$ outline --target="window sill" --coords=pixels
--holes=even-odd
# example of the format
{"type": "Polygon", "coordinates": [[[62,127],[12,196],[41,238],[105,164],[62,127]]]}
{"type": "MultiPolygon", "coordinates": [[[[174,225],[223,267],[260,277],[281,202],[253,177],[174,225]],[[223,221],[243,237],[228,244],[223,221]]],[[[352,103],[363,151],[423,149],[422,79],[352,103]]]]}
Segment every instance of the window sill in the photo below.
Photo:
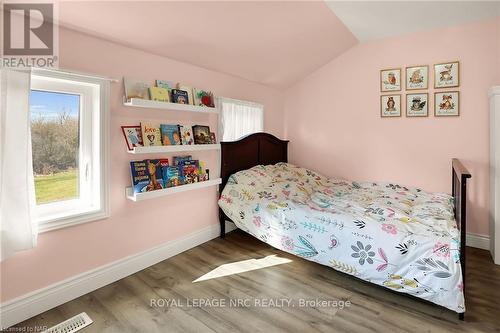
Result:
{"type": "Polygon", "coordinates": [[[39,233],[43,233],[60,229],[74,226],[82,224],[96,221],[108,218],[110,216],[109,212],[100,210],[92,213],[87,212],[66,217],[58,218],[47,220],[39,221],[39,233]]]}

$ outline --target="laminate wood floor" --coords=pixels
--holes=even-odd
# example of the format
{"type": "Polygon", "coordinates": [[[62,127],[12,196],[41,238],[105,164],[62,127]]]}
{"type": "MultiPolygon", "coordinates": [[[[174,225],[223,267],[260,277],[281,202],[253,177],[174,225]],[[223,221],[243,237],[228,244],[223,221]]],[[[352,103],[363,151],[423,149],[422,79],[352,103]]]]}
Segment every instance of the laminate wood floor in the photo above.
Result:
{"type": "MultiPolygon", "coordinates": [[[[227,235],[226,239],[215,239],[130,276],[30,319],[11,328],[21,330],[41,326],[51,326],[85,310],[95,322],[81,332],[290,332],[500,332],[500,266],[494,265],[487,251],[467,247],[467,279],[466,302],[467,310],[465,322],[459,321],[455,313],[419,300],[404,297],[388,290],[361,281],[331,269],[279,251],[238,230],[227,235]],[[271,255],[292,260],[287,263],[198,282],[193,281],[221,265],[244,260],[264,258],[271,255]],[[300,307],[300,299],[311,301],[316,299],[328,301],[336,300],[351,301],[351,306],[342,309],[318,306],[300,307]],[[188,306],[186,299],[193,301],[214,300],[226,301],[225,306],[188,306]],[[263,307],[254,306],[256,300],[262,302],[275,300],[275,306],[263,307]],[[277,301],[288,298],[294,305],[279,307],[277,301]],[[230,300],[249,303],[236,307],[230,307],[230,300]],[[177,304],[162,304],[159,299],[175,300],[177,304]],[[151,299],[164,306],[151,307],[151,299]]],[[[245,265],[250,267],[256,262],[245,265]]]]}

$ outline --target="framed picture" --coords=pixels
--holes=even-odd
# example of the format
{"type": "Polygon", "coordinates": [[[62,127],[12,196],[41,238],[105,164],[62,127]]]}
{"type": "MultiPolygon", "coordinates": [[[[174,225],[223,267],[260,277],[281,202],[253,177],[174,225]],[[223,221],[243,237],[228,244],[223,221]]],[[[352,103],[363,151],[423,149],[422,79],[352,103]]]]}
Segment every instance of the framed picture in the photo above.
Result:
{"type": "Polygon", "coordinates": [[[411,90],[428,89],[428,65],[421,65],[423,66],[418,66],[406,67],[406,90],[411,90]]]}
{"type": "Polygon", "coordinates": [[[191,128],[193,129],[194,143],[197,144],[210,144],[211,142],[210,131],[209,126],[195,125],[191,128]]]}
{"type": "Polygon", "coordinates": [[[459,87],[459,61],[454,62],[442,63],[434,65],[434,88],[438,89],[441,88],[459,87]]]}
{"type": "Polygon", "coordinates": [[[406,94],[406,117],[428,117],[428,93],[417,93],[413,94],[406,94]]]}
{"type": "Polygon", "coordinates": [[[380,80],[381,92],[400,91],[401,89],[401,69],[399,68],[395,68],[393,69],[385,69],[380,71],[380,80]]]}
{"type": "Polygon", "coordinates": [[[434,110],[435,116],[459,116],[459,109],[460,105],[459,96],[459,91],[448,91],[446,92],[436,92],[434,96],[435,109],[434,110]]]}
{"type": "Polygon", "coordinates": [[[401,95],[397,94],[398,95],[382,95],[381,98],[381,106],[380,104],[381,117],[400,117],[401,115],[401,95]]]}
{"type": "Polygon", "coordinates": [[[127,146],[128,150],[133,150],[134,146],[135,147],[143,146],[143,140],[142,135],[141,126],[121,126],[122,132],[126,141],[127,146]]]}

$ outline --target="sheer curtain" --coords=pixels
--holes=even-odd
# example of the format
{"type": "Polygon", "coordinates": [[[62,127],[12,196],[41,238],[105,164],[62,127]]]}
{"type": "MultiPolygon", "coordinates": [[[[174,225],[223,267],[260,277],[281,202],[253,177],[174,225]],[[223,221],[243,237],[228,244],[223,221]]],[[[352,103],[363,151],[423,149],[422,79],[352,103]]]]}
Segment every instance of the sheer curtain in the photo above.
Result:
{"type": "Polygon", "coordinates": [[[0,72],[0,240],[1,244],[0,261],[19,251],[33,248],[36,244],[38,231],[37,224],[32,215],[35,199],[30,129],[29,99],[30,93],[30,72],[13,70],[2,68],[0,72]]]}
{"type": "Polygon", "coordinates": [[[221,112],[221,117],[222,141],[234,141],[249,134],[263,131],[263,105],[255,103],[243,101],[220,97],[219,100],[221,112]]]}

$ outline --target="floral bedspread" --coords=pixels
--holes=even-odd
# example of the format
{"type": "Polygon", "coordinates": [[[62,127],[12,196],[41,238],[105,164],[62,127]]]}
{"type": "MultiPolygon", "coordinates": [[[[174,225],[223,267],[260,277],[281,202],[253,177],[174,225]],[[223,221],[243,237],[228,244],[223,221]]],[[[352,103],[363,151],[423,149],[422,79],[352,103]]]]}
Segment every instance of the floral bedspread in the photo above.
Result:
{"type": "Polygon", "coordinates": [[[327,178],[309,170],[285,163],[279,163],[275,165],[259,166],[231,175],[218,204],[230,219],[241,229],[274,247],[396,291],[413,295],[460,313],[465,311],[461,269],[459,258],[459,234],[453,214],[453,200],[450,195],[438,193],[427,193],[421,190],[388,183],[357,182],[327,178]]]}

